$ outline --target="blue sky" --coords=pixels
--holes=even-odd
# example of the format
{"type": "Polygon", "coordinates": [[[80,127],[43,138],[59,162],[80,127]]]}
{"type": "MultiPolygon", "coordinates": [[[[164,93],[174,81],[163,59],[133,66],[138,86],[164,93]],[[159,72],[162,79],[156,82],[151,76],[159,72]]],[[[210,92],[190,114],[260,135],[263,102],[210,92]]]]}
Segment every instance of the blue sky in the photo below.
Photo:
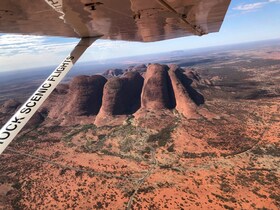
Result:
{"type": "MultiPolygon", "coordinates": [[[[97,62],[104,61],[109,58],[124,57],[128,55],[139,55],[149,53],[153,53],[177,50],[183,50],[222,45],[254,41],[280,38],[280,0],[232,0],[231,4],[220,32],[211,34],[201,37],[194,36],[175,39],[150,43],[143,43],[118,41],[98,40],[88,49],[79,62],[90,61],[96,60],[97,62]]],[[[43,66],[58,65],[71,50],[79,40],[71,38],[61,38],[49,37],[29,36],[6,34],[0,35],[0,71],[16,70],[43,66]]]]}

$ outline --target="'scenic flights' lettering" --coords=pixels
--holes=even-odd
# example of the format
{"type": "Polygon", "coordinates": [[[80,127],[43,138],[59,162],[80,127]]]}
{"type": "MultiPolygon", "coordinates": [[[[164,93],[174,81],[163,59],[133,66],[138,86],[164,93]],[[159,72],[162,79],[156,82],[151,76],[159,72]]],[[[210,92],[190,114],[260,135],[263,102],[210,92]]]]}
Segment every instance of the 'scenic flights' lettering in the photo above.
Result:
{"type": "Polygon", "coordinates": [[[11,135],[11,132],[15,131],[18,127],[18,123],[19,125],[25,119],[24,115],[27,115],[33,111],[34,107],[41,101],[43,97],[54,84],[53,85],[51,84],[56,82],[57,78],[59,78],[62,72],[67,68],[74,58],[73,56],[68,56],[64,61],[49,77],[46,82],[42,84],[39,88],[28,100],[20,109],[16,114],[11,122],[6,125],[5,126],[4,130],[0,134],[0,144],[3,144],[7,138],[8,139],[11,135]]]}

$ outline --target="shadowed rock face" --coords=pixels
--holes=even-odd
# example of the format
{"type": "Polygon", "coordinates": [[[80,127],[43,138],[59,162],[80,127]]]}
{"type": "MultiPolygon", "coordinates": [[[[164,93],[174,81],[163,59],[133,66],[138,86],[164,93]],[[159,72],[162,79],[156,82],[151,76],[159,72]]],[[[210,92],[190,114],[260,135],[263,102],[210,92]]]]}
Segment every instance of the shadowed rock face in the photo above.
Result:
{"type": "Polygon", "coordinates": [[[104,76],[109,77],[113,77],[118,76],[123,74],[123,70],[121,69],[108,69],[107,71],[103,73],[104,76]]]}
{"type": "Polygon", "coordinates": [[[6,101],[5,100],[4,105],[3,103],[1,107],[0,105],[0,129],[3,126],[16,111],[19,107],[20,107],[21,103],[14,99],[10,99],[6,101]]]}
{"type": "Polygon", "coordinates": [[[138,72],[128,72],[120,78],[111,78],[106,84],[104,88],[104,93],[102,101],[102,105],[100,115],[114,115],[131,114],[135,112],[140,106],[140,97],[143,84],[143,80],[144,80],[138,72]]]}
{"type": "MultiPolygon", "coordinates": [[[[17,109],[19,109],[22,104],[18,101],[14,99],[8,99],[0,108],[0,114],[1,112],[0,119],[0,124],[4,124],[12,115],[16,113],[17,109]]],[[[28,128],[35,126],[37,126],[44,121],[44,118],[41,113],[36,111],[29,121],[28,122],[26,126],[28,128]]]]}
{"type": "Polygon", "coordinates": [[[162,109],[166,109],[174,108],[175,102],[174,95],[170,80],[168,76],[168,66],[164,65],[156,64],[151,64],[150,66],[149,64],[147,71],[145,75],[145,79],[142,93],[141,102],[141,107],[145,109],[150,109],[155,110],[162,109]]]}
{"type": "Polygon", "coordinates": [[[59,84],[55,89],[53,92],[53,94],[55,94],[64,95],[68,93],[69,89],[69,85],[67,84],[59,84]]]}
{"type": "Polygon", "coordinates": [[[123,78],[126,82],[125,81],[126,84],[127,94],[125,98],[126,104],[128,108],[126,110],[127,113],[131,114],[135,112],[140,108],[141,104],[141,94],[144,81],[143,77],[141,76],[139,72],[127,72],[123,77],[123,78]]]}
{"type": "Polygon", "coordinates": [[[32,117],[28,122],[26,126],[28,127],[37,126],[43,122],[44,120],[44,119],[43,115],[39,112],[35,112],[35,113],[32,117]]]}
{"type": "Polygon", "coordinates": [[[48,98],[43,104],[39,110],[39,111],[42,115],[43,116],[48,116],[49,118],[56,119],[63,118],[64,114],[65,116],[66,109],[68,109],[69,101],[68,92],[69,94],[69,84],[59,84],[54,90],[48,98]]]}
{"type": "Polygon", "coordinates": [[[5,113],[15,112],[17,108],[20,108],[18,107],[22,104],[20,102],[14,99],[10,99],[10,100],[5,101],[3,105],[0,108],[0,112],[5,113]]]}
{"type": "Polygon", "coordinates": [[[69,103],[65,111],[72,115],[78,116],[85,115],[97,115],[100,109],[102,100],[103,90],[105,84],[107,80],[102,76],[98,75],[93,75],[95,76],[79,76],[74,78],[70,84],[70,90],[68,94],[69,100],[70,98],[69,103]]]}
{"type": "Polygon", "coordinates": [[[141,64],[141,65],[136,66],[130,69],[129,71],[135,71],[140,73],[140,74],[144,73],[147,69],[147,66],[145,64],[141,64]]]}
{"type": "Polygon", "coordinates": [[[191,85],[193,82],[194,81],[199,81],[199,75],[195,74],[194,72],[190,72],[189,75],[191,75],[193,77],[192,79],[187,76],[187,75],[182,72],[182,68],[181,70],[178,66],[176,67],[178,68],[172,67],[175,68],[175,73],[177,77],[180,81],[186,90],[189,96],[196,105],[200,105],[205,103],[205,100],[202,94],[195,90],[191,85]]]}
{"type": "Polygon", "coordinates": [[[196,72],[194,71],[190,71],[186,73],[186,76],[194,81],[200,81],[201,79],[200,75],[196,72]]]}

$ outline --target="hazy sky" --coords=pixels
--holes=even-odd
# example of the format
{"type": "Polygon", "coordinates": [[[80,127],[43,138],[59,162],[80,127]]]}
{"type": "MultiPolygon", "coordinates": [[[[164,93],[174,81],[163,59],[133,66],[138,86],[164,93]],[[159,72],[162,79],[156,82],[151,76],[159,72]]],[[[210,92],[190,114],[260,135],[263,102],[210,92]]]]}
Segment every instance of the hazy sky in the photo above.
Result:
{"type": "MultiPolygon", "coordinates": [[[[204,47],[222,45],[254,41],[280,38],[280,0],[232,0],[231,4],[220,32],[198,37],[193,36],[151,43],[143,43],[116,41],[100,40],[96,41],[87,51],[80,60],[79,62],[97,60],[97,62],[103,61],[109,58],[120,57],[124,57],[130,55],[139,55],[147,53],[154,53],[167,51],[200,48],[204,47]]],[[[0,71],[6,71],[11,70],[53,65],[58,65],[68,54],[79,40],[71,38],[61,38],[17,35],[3,34],[0,37],[0,71]]]]}

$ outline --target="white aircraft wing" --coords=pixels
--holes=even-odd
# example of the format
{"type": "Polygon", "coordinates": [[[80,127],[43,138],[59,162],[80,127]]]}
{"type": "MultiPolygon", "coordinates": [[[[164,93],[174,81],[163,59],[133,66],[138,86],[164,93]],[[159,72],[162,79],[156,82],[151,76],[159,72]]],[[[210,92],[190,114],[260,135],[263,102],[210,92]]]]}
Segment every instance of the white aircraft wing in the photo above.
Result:
{"type": "Polygon", "coordinates": [[[94,37],[101,36],[105,39],[137,41],[155,41],[192,35],[202,35],[219,31],[229,5],[230,0],[99,0],[97,1],[87,0],[0,0],[0,33],[14,33],[38,35],[60,36],[71,37],[94,37]]]}

